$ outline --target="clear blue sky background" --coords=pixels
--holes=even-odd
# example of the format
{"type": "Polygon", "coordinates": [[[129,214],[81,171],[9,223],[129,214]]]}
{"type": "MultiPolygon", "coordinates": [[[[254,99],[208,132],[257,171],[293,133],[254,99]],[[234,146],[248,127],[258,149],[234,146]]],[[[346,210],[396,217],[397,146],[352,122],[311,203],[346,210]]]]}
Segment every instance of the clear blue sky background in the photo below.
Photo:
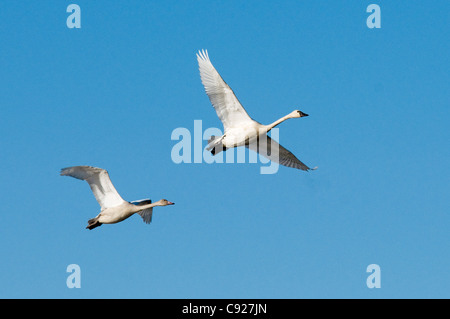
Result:
{"type": "Polygon", "coordinates": [[[450,156],[449,145],[450,1],[261,1],[73,1],[81,7],[82,29],[67,29],[66,22],[68,1],[19,1],[0,3],[0,199],[0,298],[433,298],[450,298],[449,205],[450,156]],[[195,53],[206,48],[215,66],[234,91],[253,118],[267,124],[297,108],[311,115],[307,118],[287,121],[280,126],[280,142],[309,166],[320,166],[317,171],[307,173],[282,166],[275,175],[260,175],[260,164],[176,164],[171,161],[172,131],[180,126],[193,130],[194,120],[203,120],[203,127],[222,127],[201,85],[195,53]],[[177,205],[155,209],[152,225],[145,225],[138,215],[116,225],[105,225],[92,231],[85,230],[88,219],[97,215],[100,209],[86,182],[59,176],[59,169],[74,165],[91,165],[107,169],[118,191],[126,200],[167,198],[177,205]],[[373,2],[381,6],[382,29],[368,29],[366,7],[373,2]],[[368,289],[366,267],[374,263],[381,266],[381,289],[368,289]],[[66,283],[68,264],[81,266],[81,289],[68,289],[66,283]]]}

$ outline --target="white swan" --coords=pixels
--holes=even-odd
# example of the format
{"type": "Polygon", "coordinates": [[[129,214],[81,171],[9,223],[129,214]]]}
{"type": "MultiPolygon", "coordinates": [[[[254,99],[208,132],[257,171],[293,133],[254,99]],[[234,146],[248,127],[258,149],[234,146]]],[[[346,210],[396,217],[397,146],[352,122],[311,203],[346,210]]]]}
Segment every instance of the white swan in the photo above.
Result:
{"type": "Polygon", "coordinates": [[[75,166],[62,169],[60,173],[61,176],[70,176],[78,179],[87,181],[94,195],[101,207],[101,212],[96,217],[89,220],[86,228],[91,230],[103,224],[112,224],[120,222],[126,219],[135,213],[140,215],[145,223],[150,223],[152,219],[152,211],[154,206],[165,206],[175,204],[164,199],[154,203],[149,199],[130,202],[124,201],[115,188],[110,179],[108,172],[104,169],[88,166],[75,166]]]}
{"type": "Polygon", "coordinates": [[[282,165],[307,171],[311,169],[300,161],[289,151],[270,138],[267,134],[271,129],[288,119],[309,116],[298,110],[292,112],[269,125],[264,125],[252,120],[240,103],[232,90],[221,77],[212,64],[209,58],[207,51],[203,50],[197,54],[201,80],[207,94],[216,112],[224,127],[224,134],[220,137],[212,136],[208,142],[207,150],[210,150],[213,155],[217,154],[229,148],[241,146],[245,146],[274,161],[282,165]]]}

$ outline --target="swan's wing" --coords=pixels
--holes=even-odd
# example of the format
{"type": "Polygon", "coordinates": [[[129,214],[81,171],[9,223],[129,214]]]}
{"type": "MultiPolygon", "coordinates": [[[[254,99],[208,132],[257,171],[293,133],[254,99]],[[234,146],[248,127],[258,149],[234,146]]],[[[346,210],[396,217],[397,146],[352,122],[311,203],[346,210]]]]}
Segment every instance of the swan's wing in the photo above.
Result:
{"type": "Polygon", "coordinates": [[[311,170],[311,169],[294,156],[292,153],[266,135],[267,138],[259,138],[255,141],[245,146],[248,148],[256,152],[272,161],[288,167],[299,169],[306,171],[311,170]]]}
{"type": "Polygon", "coordinates": [[[247,113],[240,103],[232,90],[221,77],[212,64],[209,58],[207,51],[199,51],[197,58],[199,66],[201,80],[207,94],[219,118],[223,123],[225,131],[229,128],[238,126],[242,123],[250,122],[254,122],[247,113]]]}
{"type": "MultiPolygon", "coordinates": [[[[151,223],[152,219],[152,212],[153,208],[149,208],[139,212],[138,213],[142,218],[144,222],[148,224],[151,223]]],[[[140,200],[129,202],[137,206],[148,205],[146,204],[150,204],[153,202],[149,199],[142,199],[144,200],[140,200]]]]}
{"type": "Polygon", "coordinates": [[[138,213],[142,218],[145,223],[150,224],[152,220],[152,213],[153,207],[146,209],[139,212],[138,213]]]}
{"type": "Polygon", "coordinates": [[[100,205],[102,210],[111,207],[117,206],[125,202],[119,194],[112,183],[110,179],[109,175],[107,171],[103,169],[89,166],[75,166],[62,169],[60,175],[63,176],[70,176],[78,179],[87,181],[90,186],[93,193],[96,199],[100,205]]]}

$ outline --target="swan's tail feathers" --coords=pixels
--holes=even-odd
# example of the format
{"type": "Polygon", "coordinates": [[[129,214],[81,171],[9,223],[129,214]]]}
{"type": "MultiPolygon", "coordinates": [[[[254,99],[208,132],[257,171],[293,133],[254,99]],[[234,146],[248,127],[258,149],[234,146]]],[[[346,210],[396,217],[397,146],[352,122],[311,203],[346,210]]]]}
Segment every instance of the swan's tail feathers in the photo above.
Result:
{"type": "Polygon", "coordinates": [[[85,228],[91,230],[102,225],[103,224],[98,221],[98,217],[91,219],[88,220],[88,226],[85,228]]]}
{"type": "Polygon", "coordinates": [[[217,137],[213,135],[214,136],[211,136],[208,140],[208,144],[206,148],[206,150],[210,151],[211,150],[217,145],[218,141],[217,142],[218,137],[217,137]]]}
{"type": "Polygon", "coordinates": [[[226,150],[227,149],[223,146],[219,145],[211,149],[211,153],[213,156],[219,154],[221,152],[226,150]]]}
{"type": "Polygon", "coordinates": [[[209,144],[211,144],[217,137],[213,135],[209,138],[208,143],[209,144]]]}
{"type": "Polygon", "coordinates": [[[221,137],[211,136],[208,141],[208,146],[207,144],[206,150],[211,151],[211,153],[213,156],[220,153],[221,152],[226,150],[221,141],[222,141],[223,137],[221,137]]]}

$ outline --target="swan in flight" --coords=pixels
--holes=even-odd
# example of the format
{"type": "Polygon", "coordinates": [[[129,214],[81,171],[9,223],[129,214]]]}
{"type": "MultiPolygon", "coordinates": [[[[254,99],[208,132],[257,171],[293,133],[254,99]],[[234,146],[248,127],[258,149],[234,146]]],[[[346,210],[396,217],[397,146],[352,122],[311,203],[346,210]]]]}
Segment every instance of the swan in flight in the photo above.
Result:
{"type": "Polygon", "coordinates": [[[149,199],[145,199],[131,202],[124,201],[115,188],[110,179],[108,172],[104,169],[88,166],[75,166],[62,169],[60,173],[61,176],[70,176],[78,179],[87,181],[96,199],[101,207],[101,212],[95,218],[89,219],[87,229],[91,230],[103,224],[112,224],[120,222],[126,219],[135,213],[140,215],[145,223],[149,224],[152,219],[152,211],[154,206],[164,206],[175,204],[164,199],[154,203],[149,199]]]}
{"type": "Polygon", "coordinates": [[[289,151],[270,138],[267,134],[270,130],[287,119],[305,117],[309,115],[297,110],[292,112],[269,125],[264,125],[252,119],[247,113],[240,103],[232,90],[222,78],[212,64],[206,50],[198,51],[197,58],[201,80],[209,99],[224,127],[224,134],[220,137],[211,136],[208,142],[207,150],[214,155],[233,147],[244,146],[256,152],[269,159],[282,165],[307,171],[311,169],[299,160],[289,151]]]}

